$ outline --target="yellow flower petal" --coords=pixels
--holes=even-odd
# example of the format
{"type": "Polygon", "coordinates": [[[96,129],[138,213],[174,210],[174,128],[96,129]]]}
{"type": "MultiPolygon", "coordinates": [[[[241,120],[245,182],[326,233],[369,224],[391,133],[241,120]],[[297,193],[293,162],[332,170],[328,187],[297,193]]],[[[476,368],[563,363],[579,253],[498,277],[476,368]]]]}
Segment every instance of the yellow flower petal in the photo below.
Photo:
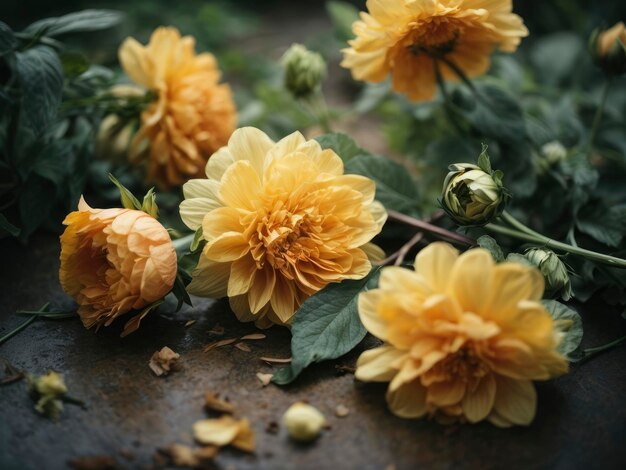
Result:
{"type": "Polygon", "coordinates": [[[225,172],[222,177],[222,184],[220,185],[219,196],[226,206],[239,207],[251,211],[255,209],[254,201],[258,199],[262,189],[261,182],[257,172],[249,161],[235,161],[225,172]]]}
{"type": "Polygon", "coordinates": [[[227,296],[227,289],[231,268],[231,263],[224,263],[213,261],[204,256],[201,256],[197,266],[193,272],[192,276],[192,280],[187,287],[187,291],[191,294],[201,296],[215,298],[221,298],[227,296]]]}
{"type": "Polygon", "coordinates": [[[415,271],[426,279],[431,289],[436,292],[445,293],[450,279],[450,272],[458,257],[458,251],[448,244],[440,242],[436,242],[429,245],[419,252],[415,260],[415,271]]]}
{"type": "Polygon", "coordinates": [[[360,293],[358,299],[358,308],[360,319],[364,326],[369,332],[383,341],[387,340],[387,326],[385,321],[380,316],[377,309],[378,305],[380,302],[381,291],[377,289],[360,293]]]}
{"type": "Polygon", "coordinates": [[[484,420],[490,413],[494,404],[496,392],[496,381],[491,373],[482,378],[474,390],[468,390],[465,395],[462,402],[463,413],[470,423],[474,423],[484,420]]]}
{"type": "Polygon", "coordinates": [[[225,262],[237,260],[249,252],[250,247],[246,239],[241,233],[233,232],[226,232],[217,238],[207,243],[204,249],[203,254],[210,259],[219,262],[225,262]]]}
{"type": "Polygon", "coordinates": [[[453,292],[460,304],[466,311],[478,313],[482,313],[485,309],[485,304],[490,294],[491,286],[491,278],[494,265],[492,257],[486,250],[480,249],[475,249],[462,254],[454,265],[450,278],[450,285],[453,292]]]}
{"type": "Polygon", "coordinates": [[[355,378],[362,381],[385,382],[392,380],[394,376],[398,373],[398,369],[393,364],[406,354],[399,351],[391,346],[383,346],[363,352],[357,362],[357,366],[355,374],[355,378]]]}
{"type": "Polygon", "coordinates": [[[268,136],[258,129],[251,127],[245,127],[236,130],[231,137],[228,144],[228,148],[235,162],[240,161],[248,161],[259,177],[263,174],[265,163],[266,154],[274,145],[274,143],[268,136]]]}
{"type": "Polygon", "coordinates": [[[498,376],[496,379],[496,393],[494,405],[494,411],[504,419],[516,425],[529,425],[532,421],[535,415],[536,409],[536,392],[532,382],[524,380],[519,380],[511,379],[506,377],[498,376]]]}
{"type": "Polygon", "coordinates": [[[418,418],[424,416],[427,411],[426,396],[427,392],[426,388],[421,385],[417,379],[411,382],[405,383],[394,391],[388,390],[386,397],[389,408],[395,415],[405,418],[418,418]]]}

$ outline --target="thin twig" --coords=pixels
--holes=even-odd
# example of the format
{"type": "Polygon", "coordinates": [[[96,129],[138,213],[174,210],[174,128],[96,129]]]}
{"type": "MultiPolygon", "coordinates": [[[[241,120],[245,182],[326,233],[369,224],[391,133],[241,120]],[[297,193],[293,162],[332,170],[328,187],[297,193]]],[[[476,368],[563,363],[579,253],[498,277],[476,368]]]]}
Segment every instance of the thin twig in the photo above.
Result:
{"type": "Polygon", "coordinates": [[[468,237],[437,226],[423,220],[420,220],[393,210],[388,210],[388,219],[394,221],[402,223],[419,229],[424,232],[436,235],[443,239],[454,242],[461,245],[472,246],[476,245],[476,241],[468,237]]]}

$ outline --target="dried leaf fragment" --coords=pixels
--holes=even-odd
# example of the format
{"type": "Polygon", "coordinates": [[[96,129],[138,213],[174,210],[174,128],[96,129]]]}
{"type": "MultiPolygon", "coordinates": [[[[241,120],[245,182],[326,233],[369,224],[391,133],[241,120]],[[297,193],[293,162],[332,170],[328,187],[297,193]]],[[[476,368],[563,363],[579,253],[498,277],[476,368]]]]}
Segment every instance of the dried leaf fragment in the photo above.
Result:
{"type": "Polygon", "coordinates": [[[350,412],[350,411],[345,405],[341,404],[340,404],[336,406],[335,411],[335,415],[340,418],[347,417],[350,412]]]}
{"type": "Polygon", "coordinates": [[[194,324],[198,320],[191,319],[193,320],[189,320],[185,323],[184,327],[188,327],[194,324]]]}
{"type": "Polygon", "coordinates": [[[205,395],[205,408],[208,410],[233,414],[236,410],[235,406],[231,403],[225,400],[221,399],[217,393],[208,391],[205,395]]]}
{"type": "Polygon", "coordinates": [[[222,326],[218,324],[216,324],[212,329],[208,331],[209,334],[220,335],[224,334],[225,330],[226,329],[222,326]]]}
{"type": "Polygon", "coordinates": [[[71,468],[78,470],[114,470],[119,468],[117,461],[113,457],[106,455],[97,455],[93,456],[78,457],[67,462],[71,468]]]}
{"type": "Polygon", "coordinates": [[[237,338],[228,338],[230,339],[225,339],[221,340],[211,343],[207,344],[203,350],[205,353],[210,351],[210,350],[218,348],[224,346],[229,345],[237,341],[237,338]]]}
{"type": "Polygon", "coordinates": [[[242,340],[261,340],[266,338],[266,335],[262,333],[253,333],[244,336],[239,339],[242,340]]]}
{"type": "Polygon", "coordinates": [[[263,356],[263,357],[258,358],[261,360],[271,365],[274,364],[287,364],[291,362],[293,358],[276,358],[263,356]]]}
{"type": "Polygon", "coordinates": [[[264,387],[268,385],[269,385],[270,381],[273,376],[273,374],[265,373],[258,372],[256,375],[264,387]]]}
{"type": "Polygon", "coordinates": [[[149,362],[150,369],[158,376],[168,375],[172,371],[177,369],[177,362],[180,357],[180,355],[165,345],[160,351],[156,351],[152,356],[149,362]]]}
{"type": "Polygon", "coordinates": [[[245,352],[251,352],[251,348],[245,343],[244,342],[240,342],[236,344],[235,343],[235,347],[245,352]]]}
{"type": "Polygon", "coordinates": [[[160,452],[165,453],[170,459],[172,464],[179,467],[183,467],[196,468],[201,467],[209,461],[215,458],[220,448],[214,446],[210,446],[198,448],[194,448],[180,444],[174,444],[164,449],[160,449],[160,452]]]}
{"type": "Polygon", "coordinates": [[[229,444],[247,452],[253,452],[255,448],[255,436],[248,420],[244,419],[239,420],[229,416],[223,416],[216,419],[205,419],[196,422],[193,427],[194,436],[197,442],[207,445],[224,446],[229,444]]]}

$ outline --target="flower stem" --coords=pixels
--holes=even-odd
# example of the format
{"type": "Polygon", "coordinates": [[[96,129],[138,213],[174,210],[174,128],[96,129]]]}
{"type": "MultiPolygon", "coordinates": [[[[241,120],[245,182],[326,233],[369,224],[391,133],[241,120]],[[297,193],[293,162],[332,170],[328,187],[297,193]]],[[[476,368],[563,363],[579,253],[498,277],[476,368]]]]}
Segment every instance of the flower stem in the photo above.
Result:
{"type": "Polygon", "coordinates": [[[607,78],[603,87],[601,99],[600,104],[597,110],[593,121],[592,126],[589,137],[587,152],[590,155],[593,149],[594,142],[601,122],[607,100],[611,82],[610,78],[607,78]]]}
{"type": "Polygon", "coordinates": [[[424,232],[439,236],[439,237],[463,245],[472,246],[476,245],[476,241],[470,238],[424,221],[401,213],[393,210],[388,210],[388,219],[393,221],[402,223],[419,229],[424,232]]]}
{"type": "Polygon", "coordinates": [[[34,316],[31,316],[13,330],[2,337],[0,339],[0,344],[2,344],[18,333],[24,329],[34,321],[37,319],[37,315],[32,315],[34,316]]]}
{"type": "Polygon", "coordinates": [[[444,108],[449,119],[455,129],[460,135],[464,135],[465,133],[462,126],[459,122],[457,116],[455,107],[448,92],[445,82],[443,79],[440,68],[440,64],[436,58],[434,58],[433,61],[436,80],[440,89],[442,95],[444,99],[444,108]]]}
{"type": "Polygon", "coordinates": [[[171,241],[176,251],[179,252],[187,250],[189,250],[191,244],[196,234],[192,233],[171,241]]]}
{"type": "Polygon", "coordinates": [[[582,358],[579,359],[580,362],[586,361],[599,354],[620,345],[626,341],[626,336],[623,336],[613,341],[601,346],[591,348],[587,348],[582,351],[582,358]]]}
{"type": "Polygon", "coordinates": [[[516,220],[509,214],[505,217],[503,213],[502,220],[509,223],[516,228],[506,227],[492,223],[486,225],[485,228],[493,232],[498,233],[522,240],[542,245],[549,248],[578,255],[613,267],[626,268],[626,260],[577,247],[551,239],[538,233],[533,231],[516,220]],[[515,225],[512,224],[510,219],[515,220],[515,225]],[[519,226],[523,226],[525,230],[520,230],[519,226]]]}

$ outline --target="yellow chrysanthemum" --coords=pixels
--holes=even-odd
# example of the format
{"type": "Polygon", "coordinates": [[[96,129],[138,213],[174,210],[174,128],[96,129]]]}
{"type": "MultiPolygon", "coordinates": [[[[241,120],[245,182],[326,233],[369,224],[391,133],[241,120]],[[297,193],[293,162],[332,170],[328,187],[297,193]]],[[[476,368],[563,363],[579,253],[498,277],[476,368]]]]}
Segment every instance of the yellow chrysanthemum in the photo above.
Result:
{"type": "Polygon", "coordinates": [[[147,46],[142,45],[132,38],[126,38],[119,51],[119,60],[124,70],[134,82],[156,93],[157,99],[141,115],[141,127],[131,144],[130,157],[133,162],[148,161],[147,179],[165,188],[178,186],[191,178],[200,176],[210,155],[226,143],[236,126],[236,110],[228,84],[219,84],[220,74],[214,55],[207,53],[195,54],[195,40],[189,36],[182,37],[176,28],[162,27],[154,31],[147,46]]]}
{"type": "MultiPolygon", "coordinates": [[[[162,298],[172,289],[177,274],[177,259],[175,250],[167,230],[155,219],[142,211],[117,208],[107,209],[93,209],[81,198],[78,210],[69,214],[63,222],[67,227],[61,237],[61,249],[59,278],[63,290],[74,298],[79,305],[78,312],[85,328],[108,326],[118,317],[132,310],[139,310],[162,298]]],[[[145,312],[130,319],[126,324],[122,336],[127,335],[138,328],[145,312]]]]}
{"type": "Polygon", "coordinates": [[[379,233],[386,218],[386,212],[380,203],[374,201],[375,183],[364,176],[345,175],[342,160],[330,149],[323,150],[315,140],[308,141],[297,131],[276,143],[255,127],[236,130],[227,145],[212,156],[206,167],[207,180],[191,180],[184,185],[185,201],[181,204],[180,213],[185,224],[195,230],[202,227],[204,238],[207,242],[188,289],[193,294],[218,298],[228,296],[231,306],[241,321],[255,321],[260,328],[275,324],[288,324],[294,313],[304,300],[331,282],[363,278],[371,269],[368,253],[381,253],[369,241],[379,233]]]}
{"type": "Polygon", "coordinates": [[[361,294],[359,298],[359,315],[369,332],[386,342],[383,346],[364,352],[357,362],[356,378],[365,381],[390,382],[386,399],[392,412],[401,417],[416,418],[428,415],[474,423],[486,419],[498,426],[527,425],[533,420],[536,407],[536,392],[531,381],[547,379],[566,372],[568,368],[565,358],[555,350],[562,336],[555,328],[555,322],[540,302],[544,288],[543,277],[537,269],[514,263],[495,264],[485,249],[473,249],[459,256],[457,251],[445,243],[433,243],[419,253],[415,261],[415,271],[398,267],[383,268],[378,288],[361,294]]]}
{"type": "Polygon", "coordinates": [[[443,80],[458,80],[457,74],[444,62],[453,63],[469,77],[485,74],[489,67],[491,54],[497,49],[507,52],[513,52],[528,32],[520,17],[512,13],[512,0],[367,0],[368,13],[361,12],[361,20],[353,23],[354,40],[348,41],[351,47],[343,50],[344,56],[342,66],[351,69],[354,79],[372,82],[381,82],[391,73],[393,90],[407,95],[412,101],[423,101],[432,99],[436,90],[436,80],[434,58],[438,59],[443,80]]]}

